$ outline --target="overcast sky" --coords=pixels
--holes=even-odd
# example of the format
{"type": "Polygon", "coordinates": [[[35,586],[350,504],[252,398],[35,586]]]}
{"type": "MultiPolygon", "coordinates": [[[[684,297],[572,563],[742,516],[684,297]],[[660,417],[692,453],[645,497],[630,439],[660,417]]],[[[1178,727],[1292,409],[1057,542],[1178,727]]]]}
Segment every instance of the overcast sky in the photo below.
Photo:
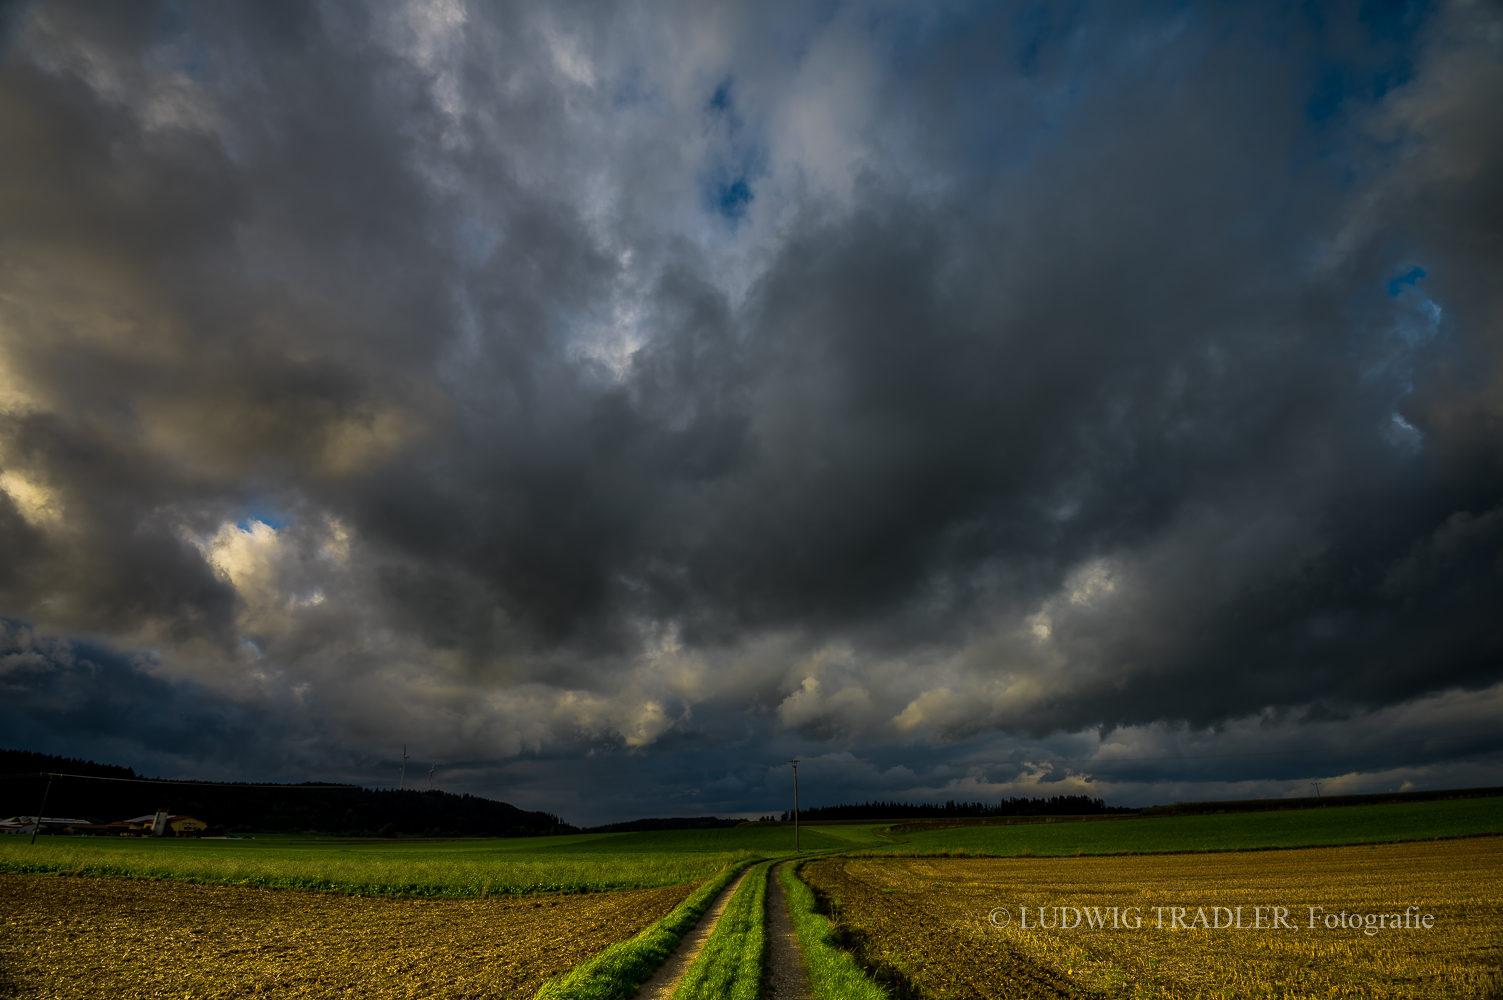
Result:
{"type": "Polygon", "coordinates": [[[788,757],[800,755],[803,804],[1090,793],[1117,804],[1416,788],[1503,784],[1503,9],[1495,3],[473,3],[110,3],[12,4],[0,25],[0,745],[92,758],[165,776],[394,783],[404,742],[412,780],[500,798],[587,824],[649,815],[756,814],[790,807],[788,757]]]}

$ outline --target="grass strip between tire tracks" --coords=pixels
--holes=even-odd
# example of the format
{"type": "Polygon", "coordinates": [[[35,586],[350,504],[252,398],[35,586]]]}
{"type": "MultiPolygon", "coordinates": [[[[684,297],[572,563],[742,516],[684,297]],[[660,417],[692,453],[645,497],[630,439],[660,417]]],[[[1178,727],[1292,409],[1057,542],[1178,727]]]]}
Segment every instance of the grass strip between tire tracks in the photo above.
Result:
{"type": "Polygon", "coordinates": [[[743,862],[728,866],[702,886],[665,917],[628,940],[615,944],[561,976],[547,981],[535,996],[535,1000],[627,1000],[672,952],[684,935],[693,929],[721,890],[733,880],[750,862],[743,862]]]}
{"type": "Polygon", "coordinates": [[[714,931],[673,994],[673,1000],[758,1000],[766,951],[766,900],[770,862],[765,862],[748,874],[722,913],[714,931]]]}
{"type": "Polygon", "coordinates": [[[797,870],[804,862],[785,864],[779,872],[779,877],[786,893],[790,917],[801,946],[811,985],[817,1000],[889,1000],[889,993],[869,978],[852,956],[837,946],[829,920],[817,912],[814,891],[798,877],[797,870]]]}

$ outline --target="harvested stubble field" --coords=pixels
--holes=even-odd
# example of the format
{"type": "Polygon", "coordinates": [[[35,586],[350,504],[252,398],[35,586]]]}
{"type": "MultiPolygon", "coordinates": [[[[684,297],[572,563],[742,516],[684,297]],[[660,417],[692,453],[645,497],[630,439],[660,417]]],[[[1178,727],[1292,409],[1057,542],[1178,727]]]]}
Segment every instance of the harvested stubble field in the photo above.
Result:
{"type": "MultiPolygon", "coordinates": [[[[904,997],[964,998],[1077,996],[1195,998],[1482,998],[1503,996],[1503,837],[1268,852],[1024,859],[825,859],[806,866],[804,875],[834,910],[863,960],[904,997]],[[1158,930],[1153,907],[1185,907],[1193,924],[1197,908],[1243,907],[1243,924],[1252,922],[1253,906],[1287,906],[1292,930],[1158,930]],[[1022,930],[1018,920],[1022,906],[1036,907],[1140,907],[1145,918],[1140,929],[1022,930]],[[1412,904],[1435,917],[1433,928],[1378,932],[1309,926],[1309,906],[1325,907],[1325,913],[1402,913],[1412,904]],[[989,912],[1007,906],[1011,921],[1000,931],[988,921],[989,912]]],[[[1165,928],[1173,925],[1173,911],[1165,911],[1165,928]]],[[[1051,908],[1045,922],[1060,919],[1051,908]]]]}
{"type": "Polygon", "coordinates": [[[333,894],[124,879],[1,874],[0,996],[29,1000],[107,996],[127,1000],[172,996],[231,997],[494,998],[531,997],[544,981],[661,918],[692,892],[693,885],[599,893],[457,900],[352,897],[333,894]]]}

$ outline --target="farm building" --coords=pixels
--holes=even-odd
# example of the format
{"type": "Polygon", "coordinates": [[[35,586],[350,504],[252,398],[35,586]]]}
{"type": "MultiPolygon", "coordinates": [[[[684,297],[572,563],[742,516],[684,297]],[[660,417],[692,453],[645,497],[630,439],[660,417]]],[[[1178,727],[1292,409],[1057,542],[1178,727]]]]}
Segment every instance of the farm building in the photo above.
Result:
{"type": "Polygon", "coordinates": [[[170,814],[165,807],[154,813],[106,824],[106,828],[123,836],[195,836],[201,834],[207,827],[206,823],[192,816],[170,814]]]}
{"type": "MultiPolygon", "coordinates": [[[[0,820],[0,834],[19,834],[30,835],[36,827],[38,816],[14,816],[0,820]]],[[[69,828],[76,826],[91,826],[88,820],[56,817],[41,817],[41,833],[63,832],[69,828]]]]}

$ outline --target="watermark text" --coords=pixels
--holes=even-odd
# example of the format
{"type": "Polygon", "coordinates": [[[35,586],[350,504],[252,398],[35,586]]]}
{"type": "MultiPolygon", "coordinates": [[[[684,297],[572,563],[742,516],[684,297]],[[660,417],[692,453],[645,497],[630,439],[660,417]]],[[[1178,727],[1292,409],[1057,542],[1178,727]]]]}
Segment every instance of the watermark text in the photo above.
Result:
{"type": "Polygon", "coordinates": [[[1196,906],[1082,906],[1057,904],[1045,906],[994,907],[987,916],[991,925],[999,929],[1013,926],[1026,931],[1078,930],[1241,931],[1300,931],[1302,924],[1305,930],[1358,930],[1370,937],[1383,932],[1429,930],[1435,926],[1435,917],[1412,904],[1400,912],[1363,912],[1312,905],[1196,906]]]}

